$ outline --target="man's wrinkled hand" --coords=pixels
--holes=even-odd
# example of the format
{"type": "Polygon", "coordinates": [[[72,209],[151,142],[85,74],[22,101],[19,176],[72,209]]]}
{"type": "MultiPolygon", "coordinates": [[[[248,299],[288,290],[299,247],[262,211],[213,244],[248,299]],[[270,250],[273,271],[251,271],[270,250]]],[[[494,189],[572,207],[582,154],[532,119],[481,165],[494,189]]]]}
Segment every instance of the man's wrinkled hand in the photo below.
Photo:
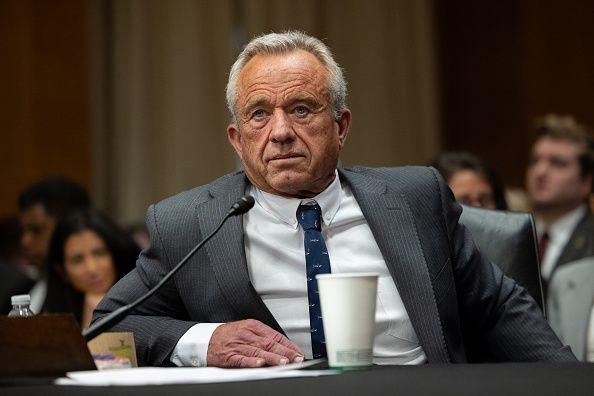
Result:
{"type": "Polygon", "coordinates": [[[257,320],[249,319],[240,321],[227,323],[220,326],[213,333],[207,350],[207,366],[226,367],[261,367],[265,365],[281,365],[303,361],[305,355],[296,345],[283,335],[257,320]]]}

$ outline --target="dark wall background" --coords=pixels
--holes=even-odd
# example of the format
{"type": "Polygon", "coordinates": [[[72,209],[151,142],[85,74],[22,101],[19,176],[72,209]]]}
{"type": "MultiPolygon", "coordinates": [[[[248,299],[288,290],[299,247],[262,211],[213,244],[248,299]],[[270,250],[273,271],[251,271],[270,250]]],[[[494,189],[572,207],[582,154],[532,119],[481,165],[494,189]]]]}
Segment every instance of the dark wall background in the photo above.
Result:
{"type": "Polygon", "coordinates": [[[85,1],[63,0],[42,1],[24,0],[0,0],[0,216],[15,213],[18,192],[28,184],[45,176],[60,174],[73,178],[87,186],[91,185],[91,169],[89,129],[86,11],[85,1]]]}
{"type": "Polygon", "coordinates": [[[463,149],[482,154],[500,174],[507,185],[522,186],[532,137],[530,129],[534,117],[550,112],[574,115],[581,122],[594,127],[594,1],[568,1],[540,0],[478,2],[469,0],[437,1],[438,20],[442,119],[444,149],[463,149]]]}

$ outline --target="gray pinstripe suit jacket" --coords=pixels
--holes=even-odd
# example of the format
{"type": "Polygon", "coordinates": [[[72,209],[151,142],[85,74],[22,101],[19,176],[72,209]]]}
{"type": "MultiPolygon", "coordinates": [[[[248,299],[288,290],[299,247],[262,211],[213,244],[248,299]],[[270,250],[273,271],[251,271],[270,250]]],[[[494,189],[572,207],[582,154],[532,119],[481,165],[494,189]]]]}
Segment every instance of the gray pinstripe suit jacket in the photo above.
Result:
{"type": "MultiPolygon", "coordinates": [[[[451,192],[434,169],[422,167],[364,168],[339,169],[341,180],[349,184],[370,226],[404,303],[420,342],[430,363],[478,361],[532,361],[541,360],[570,361],[575,359],[568,347],[564,347],[549,327],[536,304],[526,291],[504,276],[498,268],[485,260],[476,249],[468,232],[457,222],[462,208],[454,202],[451,192]]],[[[250,318],[260,320],[278,331],[282,330],[250,283],[243,244],[242,217],[233,217],[161,291],[113,329],[120,331],[134,331],[139,361],[144,364],[168,365],[170,354],[179,338],[197,322],[226,322],[250,318]]],[[[158,282],[199,240],[213,230],[232,204],[244,194],[247,180],[242,171],[223,177],[209,184],[179,194],[149,207],[147,223],[151,237],[151,247],[140,255],[136,269],[117,283],[95,311],[96,318],[132,301],[158,282]]]]}

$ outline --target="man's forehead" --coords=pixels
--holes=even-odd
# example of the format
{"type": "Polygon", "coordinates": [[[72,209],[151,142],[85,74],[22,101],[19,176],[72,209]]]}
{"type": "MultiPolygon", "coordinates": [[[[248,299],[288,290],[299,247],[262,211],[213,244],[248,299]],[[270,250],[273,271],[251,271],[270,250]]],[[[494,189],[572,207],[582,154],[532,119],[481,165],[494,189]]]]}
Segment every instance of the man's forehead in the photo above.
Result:
{"type": "Polygon", "coordinates": [[[542,151],[561,153],[564,153],[568,155],[578,155],[580,150],[579,144],[572,140],[563,138],[559,138],[544,136],[537,140],[533,148],[533,152],[542,151]]]}
{"type": "Polygon", "coordinates": [[[43,204],[38,202],[22,210],[19,217],[20,217],[21,221],[30,220],[28,221],[38,220],[52,219],[53,217],[49,215],[45,208],[43,204]]]}
{"type": "Polygon", "coordinates": [[[320,79],[325,77],[327,72],[322,63],[312,54],[306,51],[300,50],[296,50],[285,53],[275,54],[258,54],[248,61],[239,74],[239,86],[247,84],[255,80],[265,81],[272,80],[279,77],[282,78],[285,73],[295,73],[312,79],[320,79]]]}

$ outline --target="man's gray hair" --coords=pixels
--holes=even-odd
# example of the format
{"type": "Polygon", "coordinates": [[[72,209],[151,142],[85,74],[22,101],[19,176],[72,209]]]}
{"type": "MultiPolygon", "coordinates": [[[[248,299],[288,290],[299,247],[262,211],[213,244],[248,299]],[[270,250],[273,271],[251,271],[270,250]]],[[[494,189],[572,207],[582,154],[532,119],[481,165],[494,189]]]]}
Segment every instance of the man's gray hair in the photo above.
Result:
{"type": "Polygon", "coordinates": [[[237,80],[242,69],[254,56],[261,54],[268,55],[283,54],[298,50],[306,51],[314,55],[324,65],[328,72],[328,90],[333,116],[336,120],[340,119],[341,113],[346,107],[346,97],[347,93],[346,84],[341,68],[335,61],[329,48],[319,39],[298,31],[289,31],[281,33],[270,33],[255,38],[247,44],[234,63],[231,69],[226,89],[226,99],[228,108],[235,123],[237,120],[235,110],[237,95],[237,80]]]}

